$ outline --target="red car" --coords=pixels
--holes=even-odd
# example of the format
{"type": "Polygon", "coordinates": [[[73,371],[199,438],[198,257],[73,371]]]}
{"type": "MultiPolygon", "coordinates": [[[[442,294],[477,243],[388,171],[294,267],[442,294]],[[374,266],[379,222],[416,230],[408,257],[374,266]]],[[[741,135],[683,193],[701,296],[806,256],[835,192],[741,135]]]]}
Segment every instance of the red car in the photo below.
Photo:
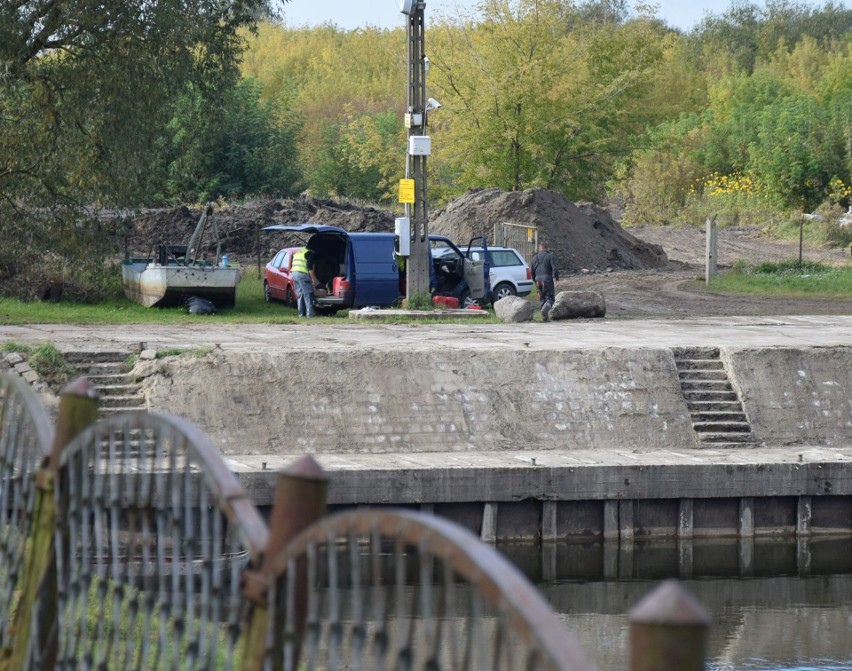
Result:
{"type": "Polygon", "coordinates": [[[291,267],[293,255],[304,247],[292,247],[280,250],[265,267],[264,278],[264,295],[266,302],[281,301],[292,307],[296,307],[296,292],[291,273],[291,267]]]}

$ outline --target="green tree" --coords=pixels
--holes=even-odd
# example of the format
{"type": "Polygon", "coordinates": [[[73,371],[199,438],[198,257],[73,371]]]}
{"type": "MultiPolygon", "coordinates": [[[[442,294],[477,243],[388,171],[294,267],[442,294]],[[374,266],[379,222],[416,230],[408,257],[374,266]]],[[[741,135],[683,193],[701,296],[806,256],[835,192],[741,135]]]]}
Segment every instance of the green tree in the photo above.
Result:
{"type": "Polygon", "coordinates": [[[600,195],[612,168],[613,157],[627,151],[639,108],[627,102],[641,94],[652,67],[663,57],[656,24],[645,17],[614,27],[611,22],[577,23],[573,6],[560,0],[523,0],[515,3],[495,0],[481,4],[482,20],[442,26],[434,42],[433,72],[429,78],[445,107],[435,116],[436,158],[454,166],[457,183],[464,187],[497,186],[512,191],[536,186],[555,189],[573,198],[588,198],[600,195]]]}
{"type": "Polygon", "coordinates": [[[167,199],[199,201],[224,197],[229,198],[265,194],[287,197],[295,195],[301,188],[295,139],[302,123],[299,117],[292,109],[292,100],[283,92],[280,101],[261,101],[259,83],[245,78],[227,93],[220,107],[210,109],[196,89],[190,85],[176,106],[174,115],[168,126],[168,141],[164,142],[163,154],[168,174],[167,199]]]}
{"type": "Polygon", "coordinates": [[[134,206],[145,202],[164,176],[151,169],[158,164],[159,139],[171,116],[174,101],[191,81],[209,105],[216,105],[238,76],[236,65],[243,41],[240,32],[266,11],[266,0],[200,0],[188,4],[179,0],[131,0],[119,3],[18,0],[0,4],[0,131],[3,152],[0,156],[0,234],[4,240],[28,241],[26,249],[0,250],[0,286],[27,294],[43,272],[45,254],[62,259],[49,265],[53,270],[68,265],[67,274],[82,277],[73,266],[98,262],[109,250],[102,245],[81,244],[85,254],[77,258],[65,240],[83,235],[96,242],[110,238],[96,220],[84,221],[85,206],[134,206]]]}

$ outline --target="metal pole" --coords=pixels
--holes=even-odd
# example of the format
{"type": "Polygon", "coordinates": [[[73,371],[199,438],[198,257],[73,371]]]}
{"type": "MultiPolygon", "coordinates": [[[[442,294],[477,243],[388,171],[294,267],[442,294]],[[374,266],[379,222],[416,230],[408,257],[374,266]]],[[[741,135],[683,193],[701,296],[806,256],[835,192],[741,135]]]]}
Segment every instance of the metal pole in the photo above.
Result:
{"type": "Polygon", "coordinates": [[[630,613],[630,654],[629,671],[704,671],[710,618],[700,603],[673,579],[665,582],[639,602],[630,613]]]}
{"type": "Polygon", "coordinates": [[[805,219],[803,214],[800,220],[800,224],[799,247],[799,265],[801,266],[803,262],[803,228],[805,219]]]}
{"type": "MultiPolygon", "coordinates": [[[[407,150],[406,169],[406,177],[415,180],[415,200],[413,211],[410,204],[406,204],[406,215],[411,220],[411,247],[406,269],[407,279],[406,297],[411,301],[416,296],[430,295],[429,283],[430,273],[427,198],[427,157],[423,155],[413,155],[407,150]]],[[[425,27],[424,22],[425,2],[417,1],[412,7],[407,24],[408,52],[408,111],[413,117],[420,116],[420,125],[410,125],[408,134],[409,138],[426,134],[427,118],[425,107],[426,99],[425,27]]]]}

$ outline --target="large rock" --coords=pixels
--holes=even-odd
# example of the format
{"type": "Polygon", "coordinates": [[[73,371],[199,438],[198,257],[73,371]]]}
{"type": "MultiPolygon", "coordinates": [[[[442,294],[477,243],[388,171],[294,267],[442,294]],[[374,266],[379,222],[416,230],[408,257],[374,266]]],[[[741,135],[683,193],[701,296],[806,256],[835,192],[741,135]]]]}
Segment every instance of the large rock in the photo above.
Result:
{"type": "Polygon", "coordinates": [[[496,316],[502,321],[508,323],[516,323],[532,321],[534,313],[534,308],[529,300],[516,296],[508,296],[494,303],[494,308],[496,316]]]}
{"type": "Polygon", "coordinates": [[[605,316],[606,308],[603,293],[592,291],[562,291],[556,295],[554,304],[550,311],[549,316],[550,320],[559,320],[581,318],[600,318],[605,316]]]}

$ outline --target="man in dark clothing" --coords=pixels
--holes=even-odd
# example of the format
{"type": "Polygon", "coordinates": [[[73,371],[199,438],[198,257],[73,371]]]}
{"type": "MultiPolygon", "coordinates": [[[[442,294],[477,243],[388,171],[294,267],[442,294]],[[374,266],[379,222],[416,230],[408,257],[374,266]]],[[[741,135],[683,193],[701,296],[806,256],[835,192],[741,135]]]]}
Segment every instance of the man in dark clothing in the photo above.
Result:
{"type": "Polygon", "coordinates": [[[549,313],[555,300],[555,282],[559,280],[559,273],[554,255],[550,251],[549,245],[543,241],[539,246],[539,252],[532,258],[531,269],[539,296],[541,313],[544,321],[549,321],[549,313]]]}

